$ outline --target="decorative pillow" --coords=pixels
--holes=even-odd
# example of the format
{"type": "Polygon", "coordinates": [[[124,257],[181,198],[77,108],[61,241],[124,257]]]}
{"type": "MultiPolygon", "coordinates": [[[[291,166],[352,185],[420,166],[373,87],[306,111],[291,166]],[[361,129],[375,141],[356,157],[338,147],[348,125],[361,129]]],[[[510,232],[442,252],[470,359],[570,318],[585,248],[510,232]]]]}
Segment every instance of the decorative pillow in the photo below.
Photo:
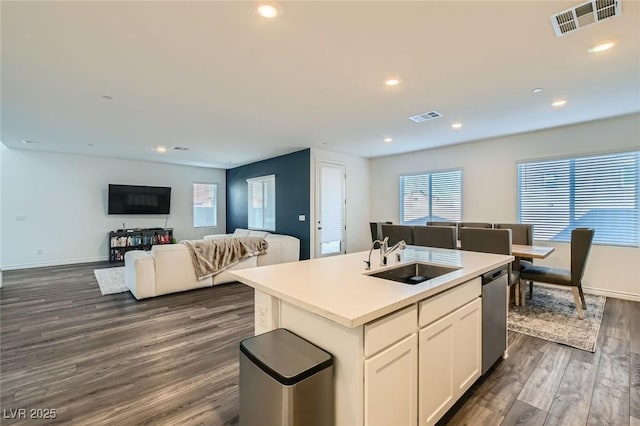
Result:
{"type": "Polygon", "coordinates": [[[267,238],[265,237],[271,233],[264,231],[259,231],[251,230],[248,235],[250,237],[252,237],[267,238]]]}
{"type": "Polygon", "coordinates": [[[248,229],[236,228],[233,234],[234,237],[245,237],[249,236],[250,232],[248,229]]]}

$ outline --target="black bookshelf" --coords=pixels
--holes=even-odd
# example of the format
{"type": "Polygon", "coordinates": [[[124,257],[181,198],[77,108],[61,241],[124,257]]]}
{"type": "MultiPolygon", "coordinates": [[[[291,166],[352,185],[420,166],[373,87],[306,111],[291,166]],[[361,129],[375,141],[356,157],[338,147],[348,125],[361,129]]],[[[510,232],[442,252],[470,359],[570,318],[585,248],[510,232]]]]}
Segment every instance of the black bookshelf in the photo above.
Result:
{"type": "Polygon", "coordinates": [[[150,250],[153,245],[164,244],[171,244],[173,237],[173,229],[169,228],[147,228],[145,229],[121,229],[109,232],[109,258],[110,262],[123,262],[125,253],[131,250],[150,250]]]}

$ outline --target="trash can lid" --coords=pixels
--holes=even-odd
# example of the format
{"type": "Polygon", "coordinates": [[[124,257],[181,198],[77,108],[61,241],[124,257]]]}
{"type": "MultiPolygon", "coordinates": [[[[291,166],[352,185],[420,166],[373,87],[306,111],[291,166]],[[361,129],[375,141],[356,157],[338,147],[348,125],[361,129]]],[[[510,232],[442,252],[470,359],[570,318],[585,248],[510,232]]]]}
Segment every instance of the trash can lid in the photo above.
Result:
{"type": "Polygon", "coordinates": [[[284,385],[293,385],[332,365],[333,361],[331,354],[298,336],[286,329],[279,328],[269,332],[243,340],[240,344],[240,350],[244,354],[263,371],[284,385]]]}

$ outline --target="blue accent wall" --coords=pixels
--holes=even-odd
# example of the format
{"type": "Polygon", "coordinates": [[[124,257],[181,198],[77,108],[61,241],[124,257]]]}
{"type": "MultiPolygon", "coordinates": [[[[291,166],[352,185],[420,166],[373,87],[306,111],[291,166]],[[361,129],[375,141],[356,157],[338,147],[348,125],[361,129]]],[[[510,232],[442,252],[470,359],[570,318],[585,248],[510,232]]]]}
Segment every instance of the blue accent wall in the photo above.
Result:
{"type": "Polygon", "coordinates": [[[226,226],[227,233],[231,233],[237,228],[248,228],[248,187],[246,179],[275,174],[276,198],[276,233],[294,236],[300,239],[300,260],[310,259],[310,148],[297,152],[226,170],[226,192],[227,196],[226,215],[226,226]],[[302,222],[298,221],[298,215],[306,215],[306,221],[302,222]]]}

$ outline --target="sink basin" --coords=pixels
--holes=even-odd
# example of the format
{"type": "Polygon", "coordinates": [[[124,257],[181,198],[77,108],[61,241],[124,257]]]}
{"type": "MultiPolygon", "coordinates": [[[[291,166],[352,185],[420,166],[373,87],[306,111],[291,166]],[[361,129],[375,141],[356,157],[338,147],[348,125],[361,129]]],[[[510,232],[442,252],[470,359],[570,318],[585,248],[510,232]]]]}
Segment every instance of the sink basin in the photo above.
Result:
{"type": "Polygon", "coordinates": [[[415,263],[404,264],[399,266],[375,273],[370,274],[370,276],[394,281],[406,284],[413,285],[432,279],[457,270],[458,268],[447,267],[436,265],[415,262],[415,263]]]}

